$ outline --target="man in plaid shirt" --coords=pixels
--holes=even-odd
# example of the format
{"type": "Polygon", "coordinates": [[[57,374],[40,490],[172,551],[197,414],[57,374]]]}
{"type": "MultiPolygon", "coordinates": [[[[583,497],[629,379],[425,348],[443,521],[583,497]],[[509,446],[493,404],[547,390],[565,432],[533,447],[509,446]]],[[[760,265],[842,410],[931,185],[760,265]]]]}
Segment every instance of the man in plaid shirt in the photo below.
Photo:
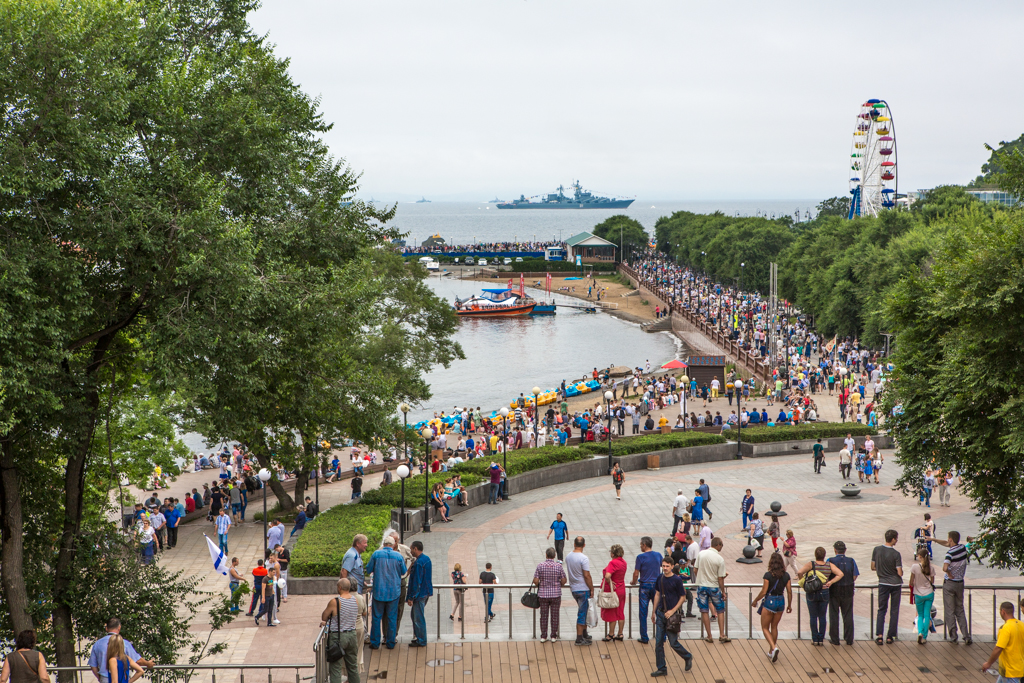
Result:
{"type": "Polygon", "coordinates": [[[567,580],[561,563],[556,560],[556,550],[552,547],[546,550],[546,559],[536,567],[533,584],[538,586],[538,595],[540,602],[540,615],[541,643],[547,642],[548,636],[548,622],[550,613],[551,625],[551,642],[557,642],[559,629],[559,617],[562,587],[566,584],[567,580]]]}

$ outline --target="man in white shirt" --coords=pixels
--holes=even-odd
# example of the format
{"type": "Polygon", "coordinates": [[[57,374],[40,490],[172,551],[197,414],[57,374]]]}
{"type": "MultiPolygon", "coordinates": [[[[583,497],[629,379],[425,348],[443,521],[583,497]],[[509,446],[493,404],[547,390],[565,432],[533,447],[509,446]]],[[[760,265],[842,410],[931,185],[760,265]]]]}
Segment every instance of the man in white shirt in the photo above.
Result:
{"type": "Polygon", "coordinates": [[[710,622],[710,605],[714,605],[715,611],[723,617],[717,619],[720,633],[719,642],[726,643],[732,640],[725,635],[726,618],[724,614],[726,597],[725,578],[727,574],[725,561],[719,553],[725,544],[720,536],[712,539],[711,548],[700,552],[697,559],[697,572],[696,581],[698,593],[697,598],[698,606],[705,631],[709,638],[711,633],[710,622]]]}
{"type": "Polygon", "coordinates": [[[589,601],[593,596],[593,584],[590,572],[589,558],[584,554],[585,542],[584,537],[579,536],[574,539],[574,550],[565,556],[565,570],[572,595],[577,602],[578,608],[576,627],[577,631],[576,645],[588,645],[592,643],[592,638],[586,633],[589,601]]]}
{"type": "Polygon", "coordinates": [[[839,453],[839,459],[841,474],[844,479],[849,478],[851,470],[852,460],[851,450],[845,446],[839,453]]]}
{"type": "Polygon", "coordinates": [[[689,499],[683,494],[683,490],[679,489],[673,504],[673,512],[674,520],[673,529],[671,534],[674,538],[682,520],[682,515],[687,511],[686,509],[689,499]]]}
{"type": "Polygon", "coordinates": [[[721,385],[717,377],[715,377],[712,381],[710,386],[711,390],[711,396],[712,400],[718,398],[721,385]]]}
{"type": "Polygon", "coordinates": [[[846,439],[844,440],[844,444],[847,450],[849,450],[851,453],[855,451],[856,447],[856,443],[854,438],[853,438],[851,433],[848,433],[846,439]]]}

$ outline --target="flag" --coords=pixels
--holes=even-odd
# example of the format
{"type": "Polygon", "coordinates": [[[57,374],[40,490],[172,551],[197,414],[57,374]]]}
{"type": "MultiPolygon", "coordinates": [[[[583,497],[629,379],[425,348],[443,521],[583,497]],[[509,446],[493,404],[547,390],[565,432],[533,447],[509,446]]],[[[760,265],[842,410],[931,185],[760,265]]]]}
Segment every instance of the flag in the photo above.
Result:
{"type": "Polygon", "coordinates": [[[546,273],[546,289],[548,294],[550,295],[551,291],[551,287],[552,279],[550,273],[546,273]]]}
{"type": "Polygon", "coordinates": [[[520,292],[520,296],[525,297],[525,291],[524,274],[520,272],[520,281],[519,286],[520,292]]]}
{"type": "Polygon", "coordinates": [[[513,286],[513,280],[510,278],[507,285],[508,289],[511,290],[513,286]]]}
{"type": "Polygon", "coordinates": [[[837,340],[837,334],[833,339],[824,346],[825,353],[831,353],[835,347],[837,340]]]}
{"type": "Polygon", "coordinates": [[[228,576],[228,561],[224,554],[220,549],[218,545],[213,542],[209,537],[204,534],[204,538],[206,538],[213,565],[215,570],[225,576],[228,576]]]}

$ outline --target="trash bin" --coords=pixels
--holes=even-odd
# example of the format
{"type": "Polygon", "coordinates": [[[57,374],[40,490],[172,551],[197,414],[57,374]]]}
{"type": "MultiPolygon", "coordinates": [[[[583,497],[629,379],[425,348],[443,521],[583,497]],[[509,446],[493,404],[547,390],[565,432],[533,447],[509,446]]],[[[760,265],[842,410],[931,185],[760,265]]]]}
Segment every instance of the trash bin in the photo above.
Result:
{"type": "Polygon", "coordinates": [[[652,454],[647,456],[647,470],[660,470],[660,456],[656,454],[652,454]]]}
{"type": "Polygon", "coordinates": [[[672,433],[672,429],[671,425],[665,425],[660,428],[662,434],[670,434],[672,433]]]}

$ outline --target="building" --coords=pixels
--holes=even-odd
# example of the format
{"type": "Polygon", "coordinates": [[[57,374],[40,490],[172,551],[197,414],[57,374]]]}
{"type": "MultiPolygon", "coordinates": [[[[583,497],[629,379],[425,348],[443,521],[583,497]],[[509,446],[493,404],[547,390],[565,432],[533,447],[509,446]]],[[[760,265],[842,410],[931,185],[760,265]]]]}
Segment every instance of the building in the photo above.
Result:
{"type": "Polygon", "coordinates": [[[583,232],[568,238],[565,243],[570,261],[575,263],[578,256],[582,262],[616,262],[617,245],[609,241],[587,232],[583,232]]]}
{"type": "Polygon", "coordinates": [[[694,355],[687,359],[687,369],[689,377],[697,382],[698,390],[706,383],[710,387],[713,379],[719,379],[721,394],[725,393],[725,373],[726,357],[717,355],[694,355]]]}
{"type": "Polygon", "coordinates": [[[1015,206],[1017,202],[1014,196],[997,188],[966,188],[967,193],[976,197],[981,201],[987,203],[996,203],[1007,206],[1015,206]]]}

